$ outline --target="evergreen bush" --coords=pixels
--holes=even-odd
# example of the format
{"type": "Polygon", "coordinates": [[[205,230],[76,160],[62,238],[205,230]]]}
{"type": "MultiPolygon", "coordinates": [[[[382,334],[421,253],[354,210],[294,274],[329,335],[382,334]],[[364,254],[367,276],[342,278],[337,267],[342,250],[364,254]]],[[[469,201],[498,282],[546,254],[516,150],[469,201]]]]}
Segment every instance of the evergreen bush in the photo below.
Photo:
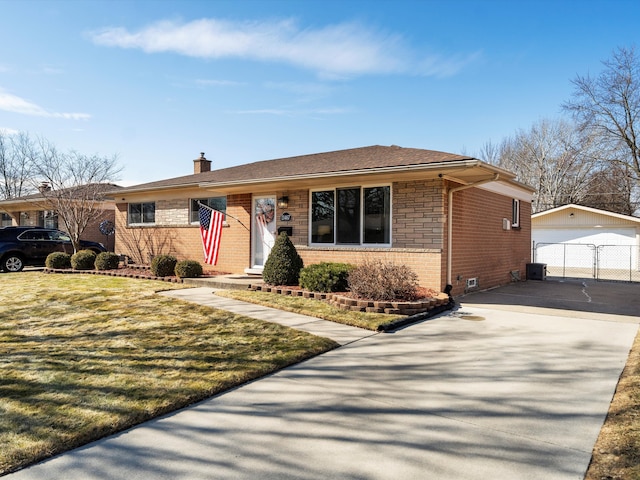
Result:
{"type": "Polygon", "coordinates": [[[96,256],[95,263],[95,268],[98,270],[113,270],[118,268],[120,259],[118,255],[112,252],[101,252],[96,256]]]}
{"type": "Polygon", "coordinates": [[[70,262],[71,266],[74,270],[93,270],[94,268],[96,257],[96,253],[90,250],[80,250],[71,256],[70,262]]]}
{"type": "Polygon", "coordinates": [[[71,268],[71,255],[63,252],[53,252],[46,257],[45,264],[46,267],[52,269],[67,269],[71,268]]]}
{"type": "Polygon", "coordinates": [[[407,265],[397,265],[380,261],[367,261],[350,271],[348,279],[349,289],[359,297],[376,301],[411,300],[417,299],[418,291],[417,275],[407,265]]]}
{"type": "Polygon", "coordinates": [[[269,256],[264,265],[262,276],[264,282],[269,285],[298,285],[300,272],[303,267],[303,261],[286,233],[282,232],[277,238],[269,256]]]}
{"type": "Polygon", "coordinates": [[[151,271],[154,276],[160,277],[173,276],[175,271],[175,267],[177,263],[176,257],[169,255],[159,255],[154,257],[151,263],[151,271]]]}
{"type": "Polygon", "coordinates": [[[198,262],[193,260],[183,260],[176,263],[174,271],[176,276],[183,278],[191,278],[200,277],[203,273],[203,269],[202,265],[198,262]]]}
{"type": "Polygon", "coordinates": [[[350,270],[354,269],[353,265],[342,263],[337,263],[321,262],[323,263],[313,264],[303,268],[300,273],[300,286],[305,289],[310,291],[327,293],[332,292],[346,291],[348,288],[348,277],[350,270]]]}

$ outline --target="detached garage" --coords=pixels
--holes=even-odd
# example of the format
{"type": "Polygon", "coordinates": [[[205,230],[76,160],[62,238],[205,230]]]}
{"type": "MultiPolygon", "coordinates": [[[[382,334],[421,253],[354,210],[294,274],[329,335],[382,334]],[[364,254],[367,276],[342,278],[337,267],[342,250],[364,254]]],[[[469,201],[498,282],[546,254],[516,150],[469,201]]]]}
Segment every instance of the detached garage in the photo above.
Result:
{"type": "Polygon", "coordinates": [[[532,215],[533,262],[547,264],[547,272],[549,276],[592,278],[607,280],[640,281],[640,266],[639,262],[640,244],[640,218],[618,214],[593,208],[570,204],[532,215]]]}

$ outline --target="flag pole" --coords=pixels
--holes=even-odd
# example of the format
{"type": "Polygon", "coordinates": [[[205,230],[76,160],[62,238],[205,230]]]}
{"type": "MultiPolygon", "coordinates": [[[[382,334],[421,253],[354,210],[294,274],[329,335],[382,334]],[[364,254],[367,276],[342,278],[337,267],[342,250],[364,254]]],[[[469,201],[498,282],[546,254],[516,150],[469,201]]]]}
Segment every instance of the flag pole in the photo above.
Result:
{"type": "Polygon", "coordinates": [[[250,229],[245,226],[238,218],[227,213],[213,208],[198,201],[198,205],[220,213],[223,215],[234,219],[247,230],[250,231],[250,229]]]}

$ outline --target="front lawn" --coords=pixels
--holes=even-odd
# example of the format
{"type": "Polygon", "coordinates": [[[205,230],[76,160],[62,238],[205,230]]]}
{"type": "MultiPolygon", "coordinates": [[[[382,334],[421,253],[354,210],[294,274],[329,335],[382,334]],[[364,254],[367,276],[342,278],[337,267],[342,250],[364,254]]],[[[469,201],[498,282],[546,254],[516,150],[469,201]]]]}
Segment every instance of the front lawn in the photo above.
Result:
{"type": "Polygon", "coordinates": [[[161,282],[108,276],[42,274],[35,271],[0,275],[0,461],[0,475],[195,402],[334,348],[335,342],[281,326],[157,295],[156,291],[184,287],[161,282]]]}

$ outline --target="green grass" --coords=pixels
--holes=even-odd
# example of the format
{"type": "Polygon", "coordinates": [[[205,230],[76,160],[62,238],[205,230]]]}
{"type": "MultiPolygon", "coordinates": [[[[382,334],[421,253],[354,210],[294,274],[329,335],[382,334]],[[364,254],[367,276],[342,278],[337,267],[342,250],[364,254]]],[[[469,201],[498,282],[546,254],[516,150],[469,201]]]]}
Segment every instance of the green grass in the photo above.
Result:
{"type": "Polygon", "coordinates": [[[260,291],[244,290],[225,290],[217,292],[218,295],[283,310],[315,317],[348,325],[376,331],[379,326],[388,324],[406,316],[351,311],[342,309],[332,306],[326,302],[318,300],[260,291]]]}
{"type": "Polygon", "coordinates": [[[216,394],[336,347],[335,342],[281,326],[161,296],[156,291],[183,287],[176,284],[127,278],[89,275],[59,275],[25,272],[16,274],[0,274],[0,475],[216,394]]]}

